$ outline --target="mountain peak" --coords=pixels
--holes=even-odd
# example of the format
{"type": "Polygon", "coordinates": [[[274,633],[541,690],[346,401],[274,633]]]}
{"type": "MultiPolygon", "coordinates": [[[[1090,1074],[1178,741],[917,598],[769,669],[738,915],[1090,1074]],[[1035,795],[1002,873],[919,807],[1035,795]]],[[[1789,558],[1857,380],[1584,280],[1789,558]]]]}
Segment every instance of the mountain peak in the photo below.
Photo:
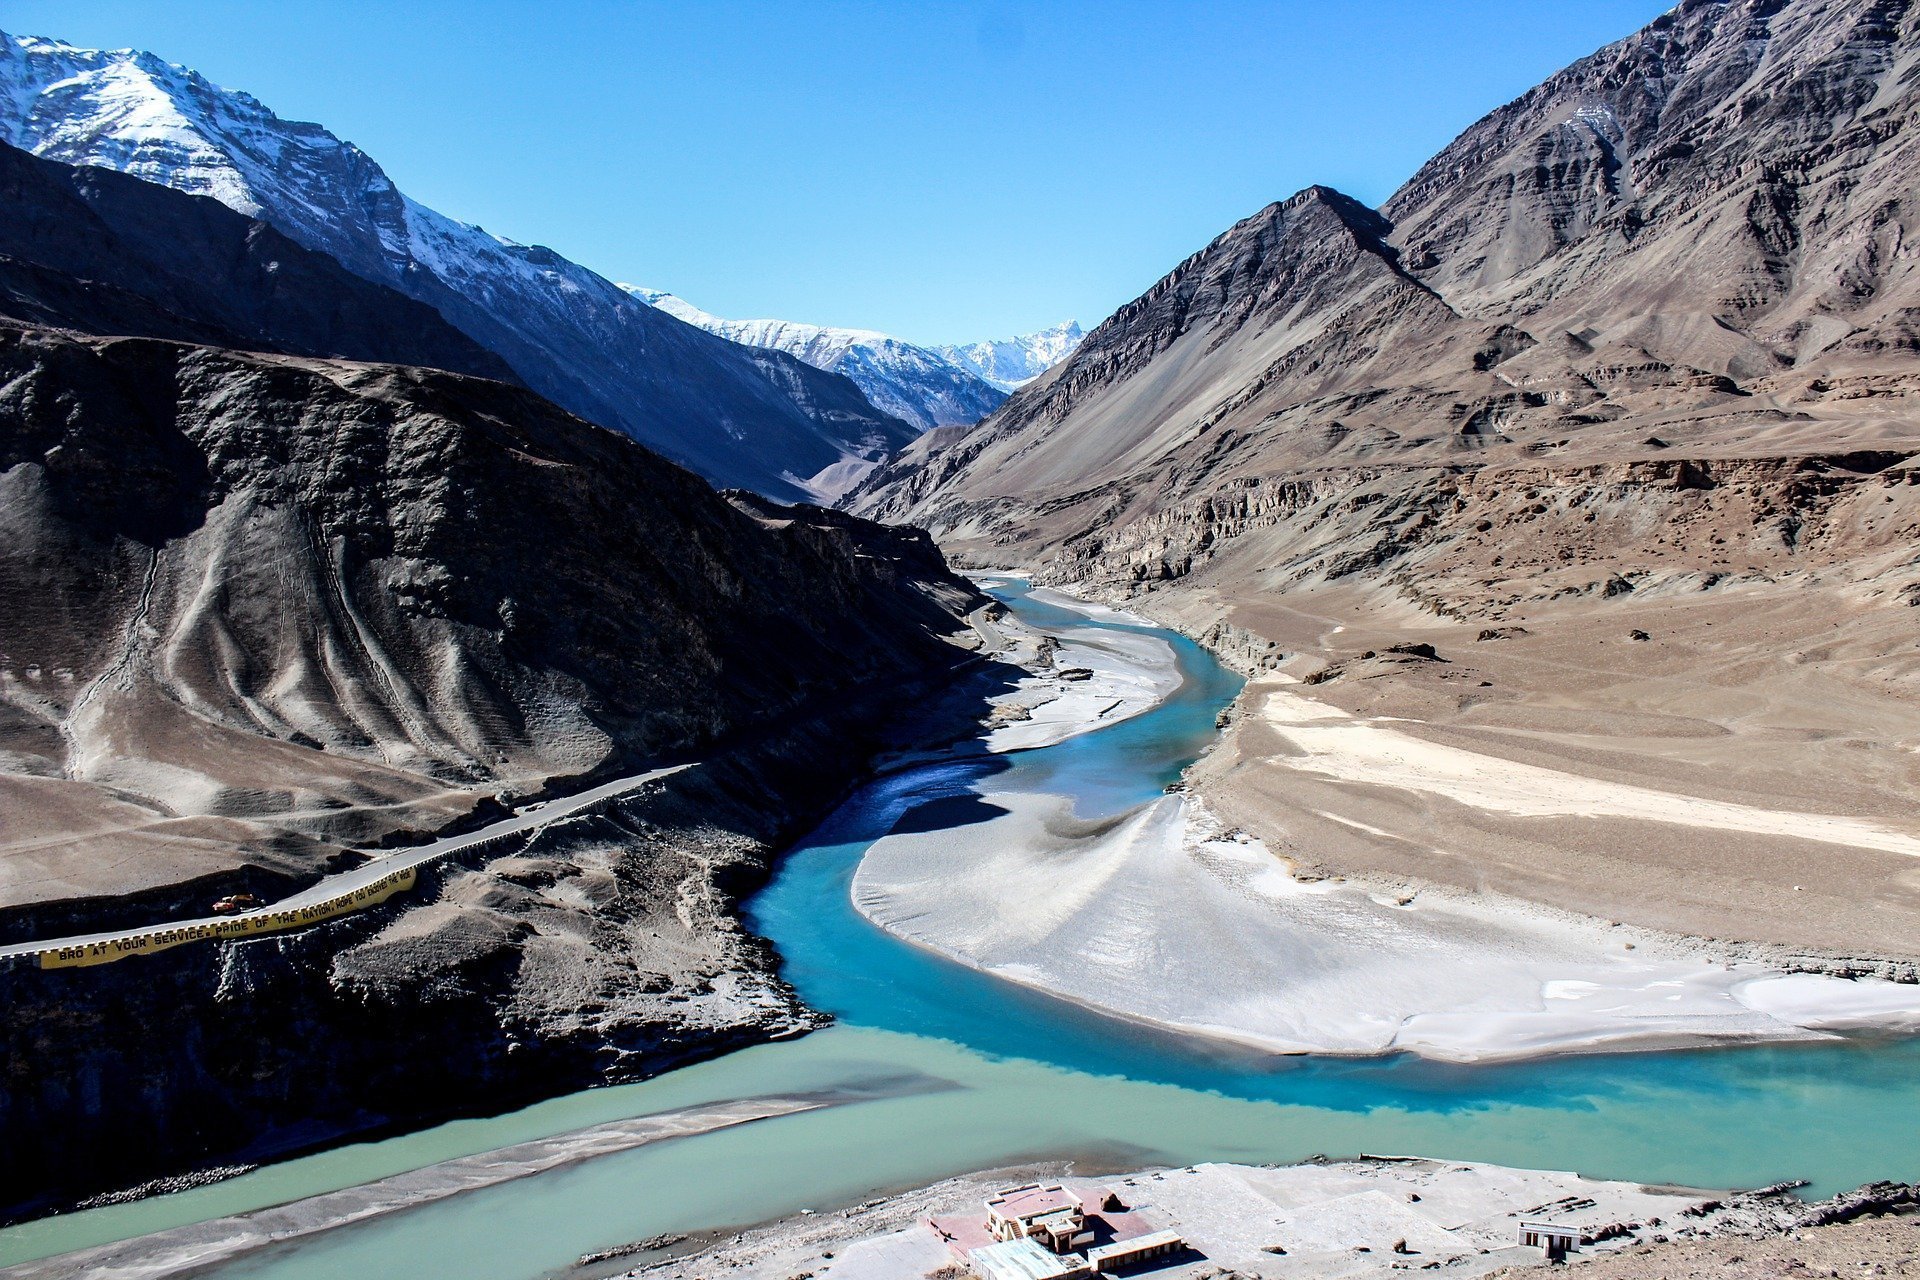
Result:
{"type": "Polygon", "coordinates": [[[1437,465],[1500,450],[1509,458],[1630,456],[1682,429],[1710,452],[1884,441],[1887,419],[1854,407],[1904,383],[1915,350],[1920,281],[1911,252],[1920,37],[1909,0],[1694,0],[1554,76],[1466,129],[1377,211],[1325,185],[1305,188],[1237,223],[1096,329],[1071,362],[965,439],[932,447],[860,496],[865,509],[932,524],[974,502],[957,524],[1000,546],[1031,545],[1037,512],[1061,523],[1077,495],[1091,495],[1071,534],[1095,546],[1124,496],[1195,490],[1241,472],[1388,458],[1437,465]]]}
{"type": "Polygon", "coordinates": [[[877,407],[923,430],[939,426],[969,424],[992,412],[1005,398],[1005,393],[968,367],[939,353],[874,330],[841,328],[774,319],[731,320],[718,317],[669,292],[622,283],[619,287],[631,296],[686,323],[742,345],[785,352],[817,368],[842,374],[853,380],[877,407]]]}
{"type": "Polygon", "coordinates": [[[1084,339],[1085,333],[1077,320],[1069,320],[1029,334],[964,344],[951,344],[933,348],[942,356],[973,371],[976,375],[1003,391],[1010,392],[1031,381],[1072,354],[1084,339]]]}
{"type": "Polygon", "coordinates": [[[1283,200],[1276,201],[1236,223],[1199,254],[1195,258],[1218,252],[1221,246],[1260,237],[1270,240],[1286,234],[1303,221],[1330,216],[1371,249],[1383,245],[1392,229],[1392,223],[1379,211],[1330,186],[1314,184],[1300,190],[1283,200]]]}
{"type": "Polygon", "coordinates": [[[307,249],[327,254],[353,274],[431,306],[463,333],[503,359],[527,385],[570,412],[627,434],[718,483],[750,488],[786,500],[832,497],[814,479],[870,462],[913,438],[908,425],[875,409],[852,382],[776,353],[745,354],[735,345],[675,321],[551,250],[523,245],[408,200],[373,159],[319,125],[283,120],[251,95],[220,88],[189,69],[145,52],[87,50],[49,40],[0,34],[0,139],[48,160],[110,169],[218,202],[267,224],[307,249]]]}

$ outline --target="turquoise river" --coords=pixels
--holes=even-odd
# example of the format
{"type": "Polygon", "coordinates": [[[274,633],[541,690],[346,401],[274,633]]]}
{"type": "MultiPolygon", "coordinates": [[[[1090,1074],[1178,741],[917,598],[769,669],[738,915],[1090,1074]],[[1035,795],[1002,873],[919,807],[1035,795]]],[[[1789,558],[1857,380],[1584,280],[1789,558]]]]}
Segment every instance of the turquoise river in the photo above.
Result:
{"type": "MultiPolygon", "coordinates": [[[[865,1100],[648,1146],[444,1199],[249,1256],[216,1274],[335,1280],[347,1276],[524,1280],[565,1271],[582,1254],[654,1235],[746,1224],[811,1208],[828,1208],[973,1169],[1055,1156],[1125,1166],[1203,1161],[1288,1162],[1317,1153],[1425,1154],[1707,1187],[1753,1186],[1799,1176],[1822,1194],[1878,1178],[1920,1179],[1920,1042],[1868,1039],[1808,1045],[1562,1057],[1491,1066],[1444,1065],[1409,1057],[1360,1059],[1255,1057],[1113,1021],[944,961],[889,937],[853,911],[848,884],[865,847],[898,824],[978,820],[977,786],[1072,795],[1083,817],[1117,813],[1155,798],[1204,749],[1239,682],[1197,646],[1170,632],[1151,631],[1176,646],[1185,680],[1178,693],[1150,712],[1057,745],[997,758],[959,758],[885,778],[864,789],[782,861],[775,879],[748,906],[753,927],[776,942],[799,994],[839,1019],[830,1030],[748,1050],[639,1084],[579,1092],[511,1113],[309,1155],[202,1188],[30,1223],[0,1233],[2,1265],[344,1188],[443,1160],[604,1122],[720,1100],[799,1091],[867,1091],[865,1100]]],[[[1042,626],[1115,626],[1033,599],[1016,583],[998,591],[1020,617],[1042,626]]]]}

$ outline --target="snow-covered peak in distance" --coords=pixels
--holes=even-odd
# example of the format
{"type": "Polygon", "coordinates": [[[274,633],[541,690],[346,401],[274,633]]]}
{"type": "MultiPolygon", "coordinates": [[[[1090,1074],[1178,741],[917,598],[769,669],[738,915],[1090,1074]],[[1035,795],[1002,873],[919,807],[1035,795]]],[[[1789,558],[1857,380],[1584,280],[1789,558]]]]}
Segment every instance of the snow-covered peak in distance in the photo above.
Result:
{"type": "Polygon", "coordinates": [[[0,140],[60,163],[106,167],[193,194],[209,196],[241,213],[277,223],[290,216],[308,223],[303,241],[332,221],[326,214],[348,179],[362,198],[396,205],[402,200],[382,171],[364,153],[315,124],[282,120],[251,95],[218,87],[196,72],[139,50],[87,50],[42,37],[0,37],[0,140]]]}
{"type": "Polygon", "coordinates": [[[0,34],[0,140],[53,161],[109,168],[223,203],[338,261],[353,273],[435,307],[453,325],[503,358],[526,384],[569,411],[632,436],[719,484],[750,488],[784,500],[833,498],[829,477],[880,458],[914,437],[909,424],[877,411],[854,384],[775,351],[749,352],[640,303],[595,273],[545,248],[517,244],[407,199],[372,158],[319,125],[281,119],[252,95],[218,87],[197,73],[144,52],[86,50],[51,40],[0,34]]]}
{"type": "Polygon", "coordinates": [[[949,361],[968,369],[984,380],[1009,393],[1037,377],[1072,353],[1085,336],[1079,322],[1071,320],[1038,332],[1005,339],[986,340],[969,344],[936,346],[932,350],[949,361]]]}
{"type": "Polygon", "coordinates": [[[931,350],[873,330],[829,327],[774,319],[732,320],[717,317],[670,293],[623,283],[620,287],[636,298],[687,323],[740,344],[783,351],[815,367],[845,375],[855,382],[877,407],[923,430],[939,426],[973,423],[995,410],[1006,398],[1005,392],[967,367],[931,350]]]}

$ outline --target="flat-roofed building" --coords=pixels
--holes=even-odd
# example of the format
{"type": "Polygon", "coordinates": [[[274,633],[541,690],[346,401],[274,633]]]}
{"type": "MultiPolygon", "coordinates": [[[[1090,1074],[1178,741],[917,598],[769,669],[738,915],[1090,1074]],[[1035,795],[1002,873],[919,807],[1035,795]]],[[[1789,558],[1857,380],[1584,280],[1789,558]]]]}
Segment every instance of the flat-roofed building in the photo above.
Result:
{"type": "Polygon", "coordinates": [[[1071,1183],[1030,1183],[998,1190],[985,1201],[985,1216],[928,1217],[924,1223],[959,1262],[973,1269],[984,1280],[1053,1280],[1057,1277],[1095,1276],[1099,1267],[1124,1267],[1177,1254],[1185,1249],[1182,1238],[1132,1209],[1109,1187],[1078,1181],[1071,1183]]]}
{"type": "Polygon", "coordinates": [[[1068,1253],[1085,1247],[1093,1241],[1093,1231],[1086,1226],[1086,1207],[1080,1195],[1062,1185],[1033,1183],[1000,1191],[986,1202],[988,1231],[999,1241],[1036,1240],[1055,1253],[1068,1253]]]}
{"type": "Polygon", "coordinates": [[[1164,1230],[1138,1236],[1089,1249],[1086,1256],[1089,1264],[1096,1271],[1104,1272],[1174,1255],[1186,1249],[1184,1239],[1176,1232],[1164,1230]]]}
{"type": "Polygon", "coordinates": [[[1022,1238],[973,1249],[968,1256],[968,1263],[980,1280],[1090,1280],[1096,1273],[1079,1254],[1062,1255],[1052,1252],[1033,1239],[1022,1238]]]}
{"type": "Polygon", "coordinates": [[[1577,1250],[1582,1241],[1583,1231],[1578,1227],[1524,1219],[1519,1225],[1520,1243],[1524,1246],[1542,1248],[1548,1260],[1561,1261],[1568,1254],[1577,1250]]]}

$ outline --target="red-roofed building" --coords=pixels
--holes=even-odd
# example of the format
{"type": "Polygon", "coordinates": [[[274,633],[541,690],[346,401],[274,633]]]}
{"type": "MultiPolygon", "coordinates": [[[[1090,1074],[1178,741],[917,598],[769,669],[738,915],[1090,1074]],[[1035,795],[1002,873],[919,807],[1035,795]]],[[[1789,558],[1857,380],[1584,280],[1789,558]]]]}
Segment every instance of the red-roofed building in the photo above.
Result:
{"type": "Polygon", "coordinates": [[[1056,1253],[1068,1253],[1085,1247],[1092,1242],[1093,1234],[1085,1225],[1086,1210],[1081,1195],[1059,1184],[1047,1185],[1035,1183],[1004,1190],[986,1201],[988,1231],[1000,1242],[1031,1238],[1056,1253]]]}
{"type": "Polygon", "coordinates": [[[999,1190],[985,1201],[986,1216],[929,1218],[926,1223],[962,1264],[977,1267],[996,1246],[1026,1241],[1063,1258],[1086,1251],[1090,1263],[1095,1252],[1110,1266],[1164,1256],[1182,1248],[1179,1237],[1128,1208],[1112,1190],[1092,1184],[1031,1183],[999,1190]],[[1135,1250],[1124,1247],[1134,1240],[1147,1247],[1135,1250]]]}

